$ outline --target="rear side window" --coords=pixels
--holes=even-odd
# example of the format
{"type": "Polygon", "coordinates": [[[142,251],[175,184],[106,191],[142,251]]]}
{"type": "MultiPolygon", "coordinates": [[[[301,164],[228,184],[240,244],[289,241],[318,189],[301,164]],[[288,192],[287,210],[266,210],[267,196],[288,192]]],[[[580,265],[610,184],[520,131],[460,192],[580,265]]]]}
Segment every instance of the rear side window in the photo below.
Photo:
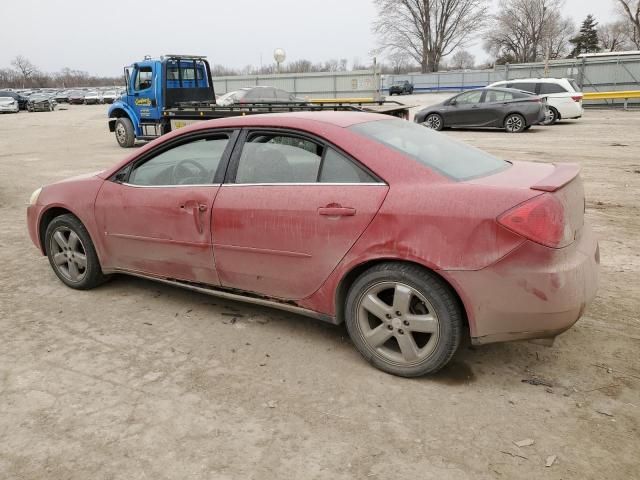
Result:
{"type": "Polygon", "coordinates": [[[548,94],[565,93],[568,91],[560,85],[555,83],[541,83],[540,94],[548,94]]]}
{"type": "Polygon", "coordinates": [[[239,184],[275,183],[377,183],[376,179],[369,173],[353,161],[330,147],[322,145],[310,139],[295,135],[256,132],[250,136],[243,146],[238,165],[235,182],[239,184]]]}
{"type": "Polygon", "coordinates": [[[520,82],[514,82],[509,84],[508,83],[508,88],[512,88],[520,90],[523,90],[531,93],[535,93],[536,91],[536,83],[520,82]]]}
{"type": "Polygon", "coordinates": [[[402,153],[431,169],[454,180],[459,181],[489,175],[508,168],[510,164],[487,153],[446,136],[440,133],[408,121],[395,119],[368,122],[355,125],[348,128],[402,153]]]}
{"type": "Polygon", "coordinates": [[[484,102],[487,103],[503,102],[505,101],[512,100],[514,97],[513,93],[509,92],[500,91],[492,90],[488,90],[486,93],[484,102]]]}
{"type": "Polygon", "coordinates": [[[568,81],[571,86],[575,92],[579,92],[580,90],[580,89],[577,83],[573,79],[569,79],[568,81]]]}

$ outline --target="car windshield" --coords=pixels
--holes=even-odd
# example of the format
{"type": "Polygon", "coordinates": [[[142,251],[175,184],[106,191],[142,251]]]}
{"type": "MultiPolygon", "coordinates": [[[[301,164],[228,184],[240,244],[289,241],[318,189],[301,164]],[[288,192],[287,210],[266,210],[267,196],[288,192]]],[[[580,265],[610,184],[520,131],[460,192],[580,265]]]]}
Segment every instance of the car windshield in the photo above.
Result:
{"type": "Polygon", "coordinates": [[[422,164],[456,181],[466,180],[492,174],[507,168],[510,164],[487,153],[451,138],[446,135],[405,120],[392,119],[368,122],[355,125],[348,128],[407,155],[422,164]]]}

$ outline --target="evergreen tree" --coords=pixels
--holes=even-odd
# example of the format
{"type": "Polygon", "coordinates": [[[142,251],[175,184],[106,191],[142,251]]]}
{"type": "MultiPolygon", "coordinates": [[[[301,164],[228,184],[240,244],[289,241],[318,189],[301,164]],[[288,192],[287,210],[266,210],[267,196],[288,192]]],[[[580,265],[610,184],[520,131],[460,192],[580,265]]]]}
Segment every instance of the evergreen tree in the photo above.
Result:
{"type": "Polygon", "coordinates": [[[574,47],[570,55],[572,58],[584,53],[595,53],[599,51],[599,44],[598,33],[596,27],[598,24],[593,15],[589,14],[582,23],[579,34],[570,40],[574,47]]]}

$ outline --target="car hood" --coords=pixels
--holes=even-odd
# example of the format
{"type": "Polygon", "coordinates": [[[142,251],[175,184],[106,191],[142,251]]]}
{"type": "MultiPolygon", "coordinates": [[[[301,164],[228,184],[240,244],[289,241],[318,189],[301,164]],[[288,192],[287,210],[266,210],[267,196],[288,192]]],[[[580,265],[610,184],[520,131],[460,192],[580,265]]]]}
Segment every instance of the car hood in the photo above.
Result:
{"type": "Polygon", "coordinates": [[[93,178],[98,177],[104,172],[104,170],[95,171],[90,173],[83,174],[67,178],[57,181],[49,185],[57,185],[66,183],[71,182],[78,182],[93,178]]]}
{"type": "Polygon", "coordinates": [[[0,105],[8,105],[12,104],[15,100],[12,98],[0,98],[0,105]]]}

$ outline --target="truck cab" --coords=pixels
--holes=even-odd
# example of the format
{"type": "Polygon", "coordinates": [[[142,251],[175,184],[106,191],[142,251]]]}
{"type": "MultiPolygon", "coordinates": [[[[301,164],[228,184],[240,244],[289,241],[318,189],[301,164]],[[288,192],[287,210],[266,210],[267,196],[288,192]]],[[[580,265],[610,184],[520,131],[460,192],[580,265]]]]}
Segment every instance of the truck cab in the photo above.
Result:
{"type": "Polygon", "coordinates": [[[209,63],[204,56],[184,55],[168,55],[155,59],[148,57],[125,68],[126,93],[114,102],[108,110],[109,130],[115,133],[116,138],[121,147],[132,147],[136,139],[147,140],[156,138],[172,129],[165,113],[167,109],[185,105],[215,105],[215,96],[209,63]]]}

